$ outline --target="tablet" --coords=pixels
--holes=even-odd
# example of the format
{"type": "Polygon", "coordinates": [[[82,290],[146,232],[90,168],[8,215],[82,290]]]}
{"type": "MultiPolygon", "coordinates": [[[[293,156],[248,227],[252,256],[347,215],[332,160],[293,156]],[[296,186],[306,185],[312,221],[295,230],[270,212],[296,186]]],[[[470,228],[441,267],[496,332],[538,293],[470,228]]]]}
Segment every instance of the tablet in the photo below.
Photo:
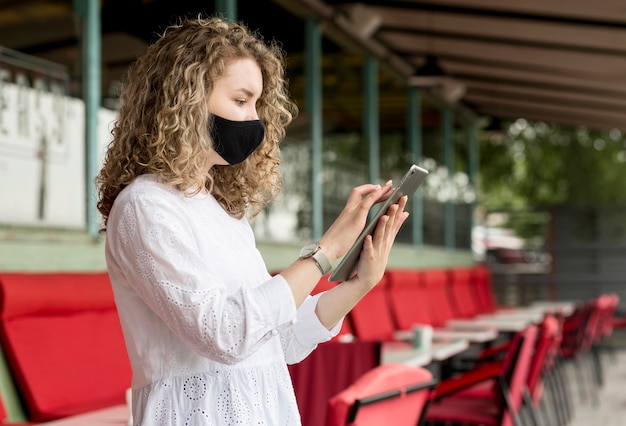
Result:
{"type": "Polygon", "coordinates": [[[390,206],[398,201],[404,195],[412,195],[423,182],[428,174],[426,170],[416,165],[412,165],[389,197],[382,204],[375,213],[368,221],[363,230],[347,253],[342,259],[336,268],[329,277],[329,281],[344,281],[353,276],[356,271],[364,240],[367,235],[372,234],[379,220],[387,211],[390,206]]]}

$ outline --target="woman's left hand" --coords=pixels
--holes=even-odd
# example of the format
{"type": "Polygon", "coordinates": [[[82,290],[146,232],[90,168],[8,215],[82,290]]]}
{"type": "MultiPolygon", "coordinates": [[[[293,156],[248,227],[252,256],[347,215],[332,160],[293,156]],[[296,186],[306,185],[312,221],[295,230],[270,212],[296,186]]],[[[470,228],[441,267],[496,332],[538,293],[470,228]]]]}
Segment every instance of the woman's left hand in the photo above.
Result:
{"type": "Polygon", "coordinates": [[[386,214],[381,217],[373,233],[365,238],[357,269],[357,273],[350,281],[355,280],[359,281],[370,289],[374,287],[382,278],[387,265],[390,252],[396,237],[402,225],[410,214],[404,210],[407,203],[407,196],[403,196],[397,203],[390,206],[386,214]]]}
{"type": "Polygon", "coordinates": [[[400,198],[397,204],[393,204],[380,219],[372,235],[365,238],[356,273],[353,277],[323,293],[317,303],[315,311],[321,323],[329,329],[345,316],[365,294],[381,281],[386,268],[390,252],[400,228],[408,216],[408,212],[404,211],[407,201],[407,196],[400,198]]]}

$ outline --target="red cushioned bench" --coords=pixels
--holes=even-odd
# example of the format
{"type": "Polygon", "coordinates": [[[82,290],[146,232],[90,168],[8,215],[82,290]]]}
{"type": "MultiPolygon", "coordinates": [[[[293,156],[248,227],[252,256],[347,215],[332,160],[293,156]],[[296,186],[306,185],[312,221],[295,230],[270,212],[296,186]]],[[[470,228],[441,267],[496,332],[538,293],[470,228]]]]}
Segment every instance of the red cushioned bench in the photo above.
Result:
{"type": "Polygon", "coordinates": [[[17,390],[22,400],[28,420],[32,422],[41,422],[74,415],[111,406],[125,403],[125,392],[131,382],[131,370],[107,272],[87,273],[58,273],[0,273],[0,343],[17,390]]]}

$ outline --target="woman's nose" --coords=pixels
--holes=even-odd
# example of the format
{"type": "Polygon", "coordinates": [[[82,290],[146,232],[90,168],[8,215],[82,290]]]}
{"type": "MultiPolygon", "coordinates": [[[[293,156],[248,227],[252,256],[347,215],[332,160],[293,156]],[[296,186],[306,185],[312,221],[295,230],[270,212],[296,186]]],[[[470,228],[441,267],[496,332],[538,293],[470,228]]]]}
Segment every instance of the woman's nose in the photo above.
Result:
{"type": "Polygon", "coordinates": [[[248,118],[247,116],[246,120],[257,120],[259,119],[258,114],[256,107],[252,107],[249,111],[248,114],[248,118]]]}

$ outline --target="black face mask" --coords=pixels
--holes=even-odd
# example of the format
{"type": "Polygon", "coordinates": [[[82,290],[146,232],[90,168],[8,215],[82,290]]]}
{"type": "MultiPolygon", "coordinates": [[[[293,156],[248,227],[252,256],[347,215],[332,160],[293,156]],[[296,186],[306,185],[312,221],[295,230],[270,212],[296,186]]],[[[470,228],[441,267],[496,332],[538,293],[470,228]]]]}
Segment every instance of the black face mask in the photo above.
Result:
{"type": "Polygon", "coordinates": [[[245,160],[256,150],[263,140],[264,136],[264,126],[260,120],[238,121],[232,121],[213,114],[213,122],[210,128],[210,135],[212,139],[214,150],[230,165],[239,164],[245,160]]]}

